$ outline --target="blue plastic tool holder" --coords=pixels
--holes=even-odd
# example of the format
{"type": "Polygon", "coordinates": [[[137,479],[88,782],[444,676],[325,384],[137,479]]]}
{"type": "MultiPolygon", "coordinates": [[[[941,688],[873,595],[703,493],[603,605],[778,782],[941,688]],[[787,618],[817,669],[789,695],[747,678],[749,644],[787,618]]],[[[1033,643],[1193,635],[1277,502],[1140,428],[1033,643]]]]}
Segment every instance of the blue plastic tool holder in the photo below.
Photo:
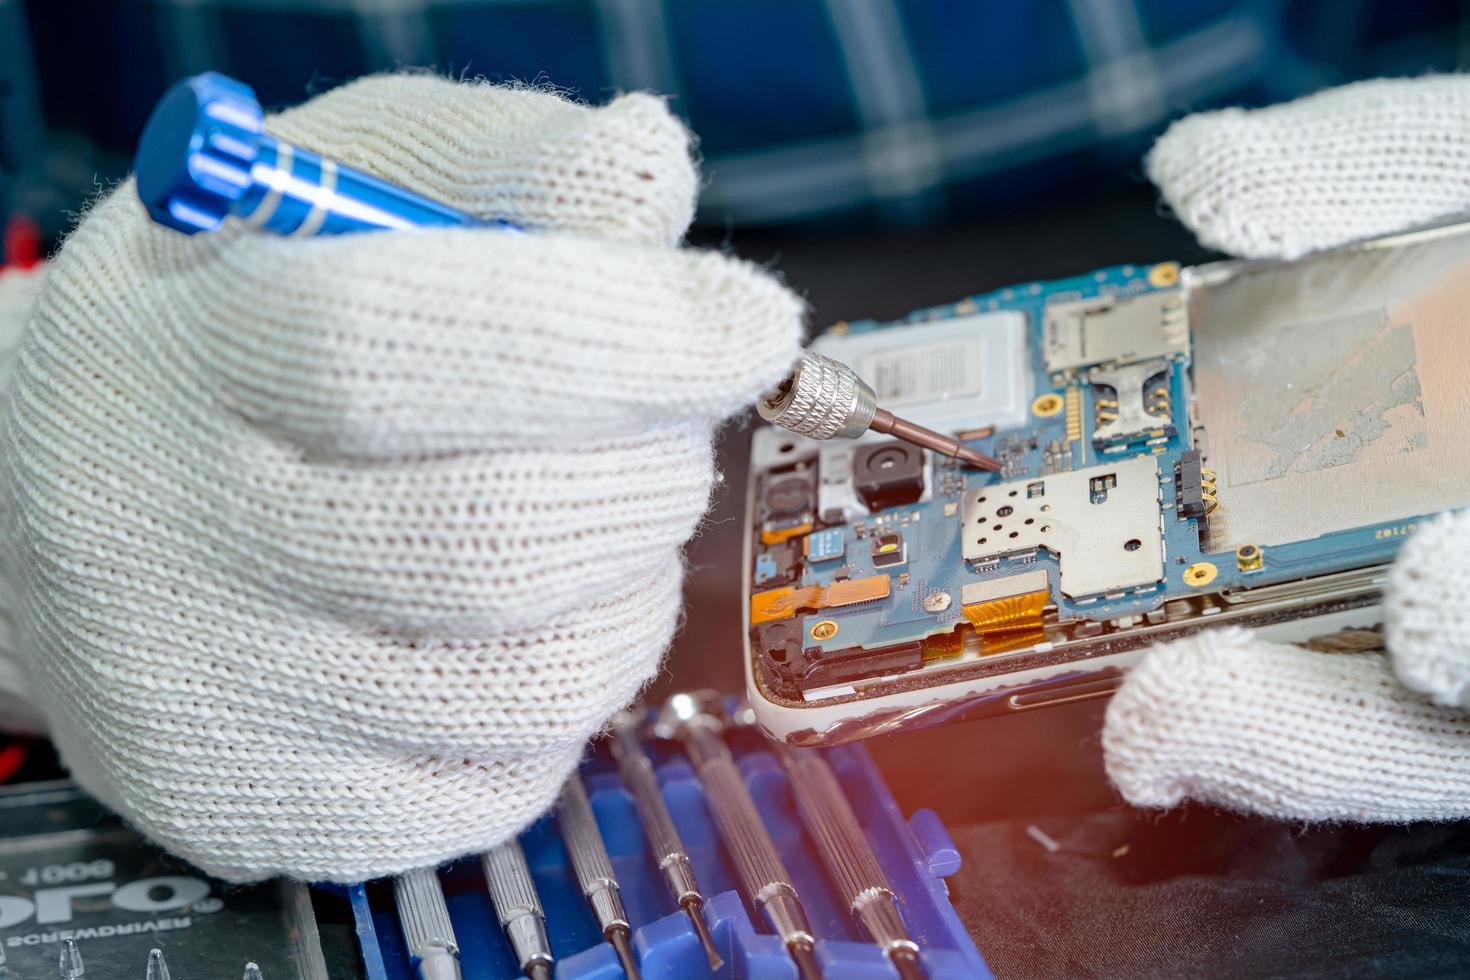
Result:
{"type": "MultiPolygon", "coordinates": [[[[898,896],[905,922],[922,951],[922,963],[931,980],[989,978],[991,974],[952,905],[944,878],[958,870],[961,858],[936,813],[921,808],[906,822],[873,761],[859,745],[823,749],[898,896]]],[[[781,941],[742,898],[695,772],[676,747],[649,744],[664,797],[687,848],[707,902],[704,915],[726,964],[717,975],[720,979],[797,980],[797,972],[781,941]]],[[[589,796],[619,879],[643,976],[649,980],[684,980],[710,975],[704,954],[685,914],[676,907],[651,857],[631,799],[601,747],[582,767],[589,796]]],[[[818,938],[816,955],[826,977],[847,980],[893,980],[897,974],[876,946],[865,939],[834,893],[817,852],[801,826],[783,769],[754,732],[736,732],[729,740],[747,786],[790,873],[818,938]]],[[[612,948],[604,942],[578,886],[552,815],[544,816],[523,834],[520,840],[544,907],[559,980],[618,980],[623,976],[612,948]]],[[[478,857],[441,868],[440,875],[461,951],[461,967],[466,980],[522,976],[492,907],[478,857]]],[[[368,980],[413,980],[415,973],[403,943],[389,881],[347,887],[368,980]]]]}

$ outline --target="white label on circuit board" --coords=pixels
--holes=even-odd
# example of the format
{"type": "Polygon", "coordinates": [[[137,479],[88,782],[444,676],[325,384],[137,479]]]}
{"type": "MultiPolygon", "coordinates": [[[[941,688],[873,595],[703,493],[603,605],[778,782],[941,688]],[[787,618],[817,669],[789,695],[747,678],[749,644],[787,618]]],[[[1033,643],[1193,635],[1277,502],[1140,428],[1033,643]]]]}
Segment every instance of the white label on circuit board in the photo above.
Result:
{"type": "Polygon", "coordinates": [[[875,391],[880,405],[894,408],[911,421],[946,433],[990,426],[1013,428],[1028,422],[1032,382],[1027,352],[1026,315],[1016,311],[998,311],[819,336],[810,349],[850,364],[875,391]]]}
{"type": "Polygon", "coordinates": [[[972,343],[951,342],[912,348],[896,348],[867,355],[855,366],[862,377],[869,378],[881,405],[897,407],[912,403],[981,395],[982,368],[980,347],[972,343]]]}

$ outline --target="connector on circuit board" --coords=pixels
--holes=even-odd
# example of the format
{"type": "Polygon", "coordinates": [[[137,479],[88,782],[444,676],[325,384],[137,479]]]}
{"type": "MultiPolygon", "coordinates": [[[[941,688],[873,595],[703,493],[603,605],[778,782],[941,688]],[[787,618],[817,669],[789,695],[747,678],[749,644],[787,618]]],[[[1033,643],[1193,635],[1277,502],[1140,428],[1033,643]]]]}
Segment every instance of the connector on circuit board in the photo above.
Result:
{"type": "Polygon", "coordinates": [[[1201,453],[1197,450],[1186,450],[1180,454],[1175,474],[1175,486],[1176,510],[1181,518],[1202,518],[1206,512],[1206,503],[1204,498],[1201,453]]]}
{"type": "Polygon", "coordinates": [[[767,588],[794,584],[800,579],[801,573],[800,553],[798,542],[794,540],[787,540],[770,545],[766,550],[756,555],[754,569],[753,581],[756,586],[767,588]]]}
{"type": "Polygon", "coordinates": [[[827,651],[818,646],[804,646],[803,627],[796,621],[766,623],[754,629],[752,638],[758,653],[758,661],[771,688],[786,697],[798,697],[803,692],[916,669],[923,664],[922,643],[915,641],[868,649],[856,647],[827,651]]]}

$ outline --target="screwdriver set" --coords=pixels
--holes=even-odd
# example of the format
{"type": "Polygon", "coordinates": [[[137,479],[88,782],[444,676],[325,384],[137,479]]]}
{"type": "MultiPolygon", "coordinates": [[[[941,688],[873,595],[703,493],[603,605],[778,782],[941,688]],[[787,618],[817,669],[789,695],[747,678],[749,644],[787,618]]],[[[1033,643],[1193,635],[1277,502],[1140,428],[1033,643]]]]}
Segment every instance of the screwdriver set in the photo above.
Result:
{"type": "MultiPolygon", "coordinates": [[[[509,874],[490,865],[507,861],[502,849],[441,868],[436,872],[452,935],[437,937],[454,948],[465,980],[522,976],[609,980],[634,974],[653,980],[709,976],[725,978],[983,978],[991,975],[950,902],[944,878],[959,869],[959,856],[936,814],[922,809],[905,821],[875,765],[859,745],[809,752],[774,748],[751,726],[730,723],[709,732],[700,750],[681,737],[680,724],[705,713],[695,696],[679,695],[642,725],[619,719],[612,739],[596,742],[557,810],[538,820],[514,844],[521,862],[509,874]],[[628,774],[645,758],[669,825],[628,774]],[[735,785],[722,785],[726,751],[735,785]],[[741,825],[741,812],[753,814],[759,826],[741,825]],[[825,822],[812,810],[839,811],[825,822]],[[585,824],[584,800],[596,826],[585,824]],[[797,772],[805,795],[793,792],[797,772]]],[[[351,908],[367,980],[405,980],[442,974],[407,945],[401,885],[383,880],[332,891],[351,908]]],[[[437,948],[419,932],[414,939],[421,950],[437,948]]]]}

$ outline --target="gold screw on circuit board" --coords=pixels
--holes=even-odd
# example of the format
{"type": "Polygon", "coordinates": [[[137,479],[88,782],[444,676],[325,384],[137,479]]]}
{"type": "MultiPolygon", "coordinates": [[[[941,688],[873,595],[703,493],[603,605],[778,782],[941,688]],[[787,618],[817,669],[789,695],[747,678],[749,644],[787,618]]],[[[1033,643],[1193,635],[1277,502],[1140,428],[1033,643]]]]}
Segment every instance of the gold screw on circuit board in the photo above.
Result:
{"type": "Polygon", "coordinates": [[[812,639],[820,641],[824,641],[830,639],[836,635],[839,629],[838,623],[831,620],[823,620],[818,622],[811,627],[809,632],[812,639]]]}
{"type": "Polygon", "coordinates": [[[1032,413],[1038,417],[1049,417],[1057,415],[1063,407],[1063,398],[1053,393],[1039,395],[1033,402],[1031,406],[1032,413]]]}
{"type": "Polygon", "coordinates": [[[1178,264],[1173,262],[1166,262],[1153,266],[1148,273],[1148,281],[1156,288],[1167,288],[1178,283],[1180,276],[1180,268],[1178,264]]]}
{"type": "Polygon", "coordinates": [[[1236,551],[1237,564],[1240,571],[1245,572],[1257,571],[1264,566],[1263,550],[1259,546],[1252,544],[1239,546],[1236,551]]]}
{"type": "Polygon", "coordinates": [[[1201,588],[1213,582],[1218,574],[1218,568],[1211,562],[1198,562],[1185,569],[1183,576],[1185,583],[1195,588],[1201,588]]]}

